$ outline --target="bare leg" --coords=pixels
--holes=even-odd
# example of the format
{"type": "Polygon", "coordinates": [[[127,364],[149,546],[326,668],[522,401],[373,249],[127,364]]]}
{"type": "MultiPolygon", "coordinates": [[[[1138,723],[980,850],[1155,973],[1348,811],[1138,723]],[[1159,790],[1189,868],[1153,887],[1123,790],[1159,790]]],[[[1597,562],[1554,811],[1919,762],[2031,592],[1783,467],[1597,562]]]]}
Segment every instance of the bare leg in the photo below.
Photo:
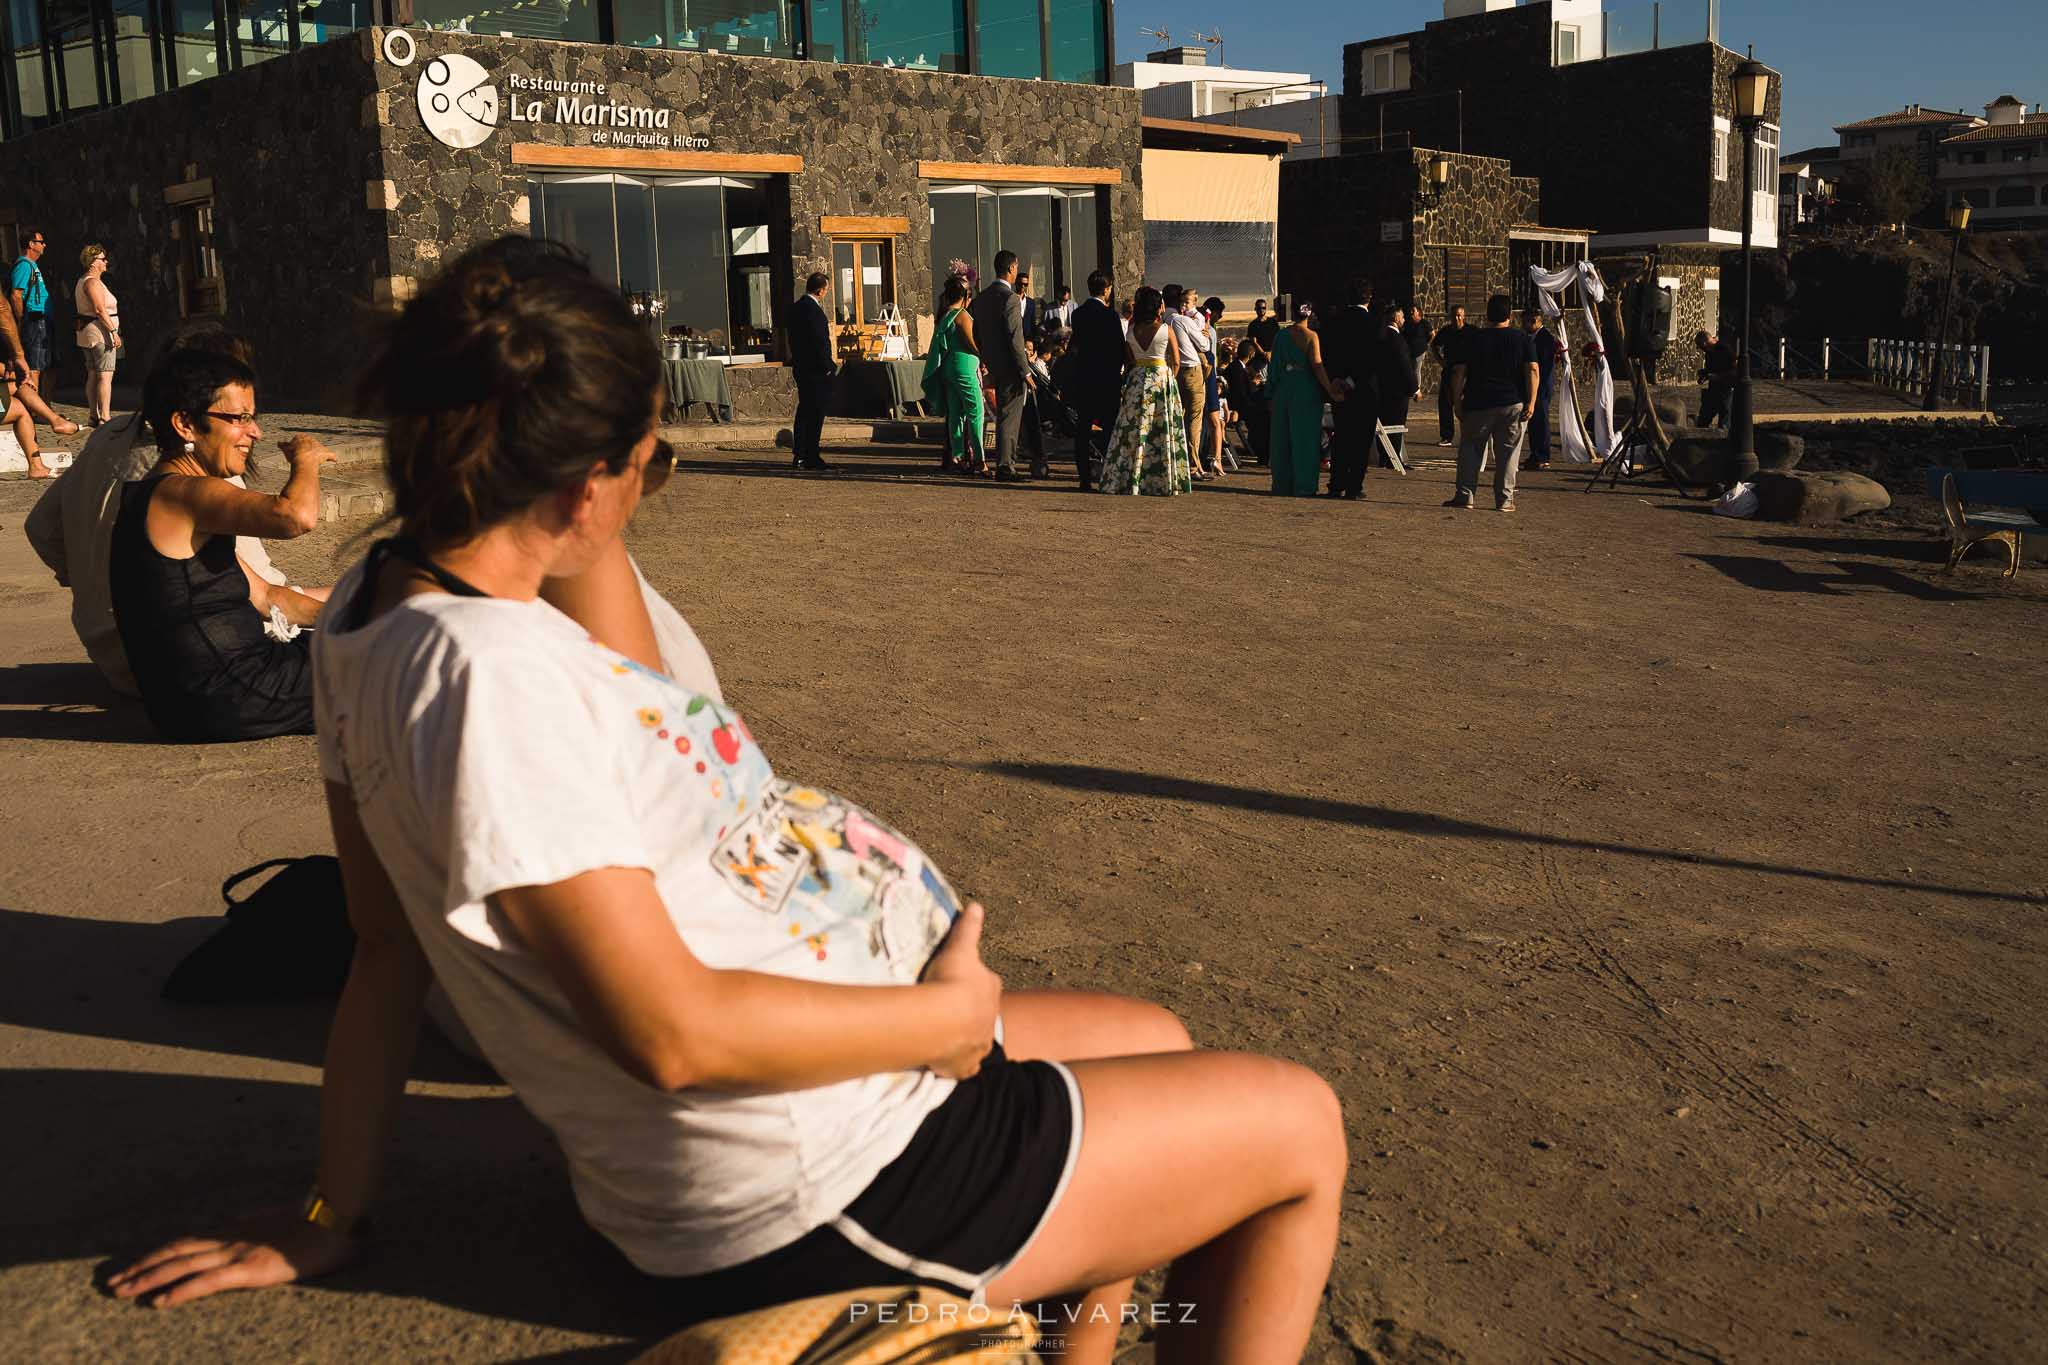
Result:
{"type": "MultiPolygon", "coordinates": [[[[1185,1028],[1171,1012],[1147,1002],[1105,994],[1079,992],[1031,991],[1007,994],[1003,1011],[1006,1053],[1019,1060],[1050,1059],[1069,1063],[1106,1057],[1184,1052],[1193,1049],[1185,1028]]],[[[1127,1278],[1051,1302],[1040,1320],[1060,1325],[1054,1329],[1066,1345],[1061,1359],[1069,1365],[1104,1365],[1113,1359],[1123,1313],[1130,1296],[1134,1277],[1127,1278]]]]}
{"type": "MultiPolygon", "coordinates": [[[[1290,1064],[1250,1055],[1196,1052],[1073,1062],[1083,1098],[1084,1128],[1082,1154],[1065,1196],[1030,1249],[989,1290],[991,1302],[1036,1301],[1094,1286],[1111,1286],[1167,1260],[1175,1262],[1167,1290],[1174,1304],[1194,1304],[1195,1323],[1173,1326],[1159,1339],[1161,1361],[1196,1361],[1246,1365],[1299,1360],[1331,1262],[1347,1161],[1341,1113],[1334,1095],[1317,1075],[1290,1064]]],[[[1020,1023],[1019,1044],[1031,1043],[1037,1021],[1005,1002],[1006,1030],[1020,1023]]]]}
{"type": "Polygon", "coordinates": [[[30,371],[28,380],[17,387],[15,396],[27,410],[31,417],[49,427],[56,435],[74,435],[79,429],[77,425],[57,416],[41,395],[36,382],[39,372],[30,371]]]}
{"type": "Polygon", "coordinates": [[[91,415],[98,423],[105,423],[111,419],[111,393],[114,374],[110,371],[101,371],[94,376],[94,400],[91,415]]]}
{"type": "Polygon", "coordinates": [[[32,419],[18,400],[10,400],[6,405],[4,421],[12,429],[28,463],[28,473],[32,479],[42,479],[51,477],[52,473],[41,459],[32,419]]]}

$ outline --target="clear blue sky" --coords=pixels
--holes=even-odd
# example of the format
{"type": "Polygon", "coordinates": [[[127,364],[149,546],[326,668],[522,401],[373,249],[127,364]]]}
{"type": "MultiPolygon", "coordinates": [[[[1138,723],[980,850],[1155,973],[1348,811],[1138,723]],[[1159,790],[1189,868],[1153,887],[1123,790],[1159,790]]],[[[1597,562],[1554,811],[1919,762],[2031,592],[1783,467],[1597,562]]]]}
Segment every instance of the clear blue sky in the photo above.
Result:
{"type": "MultiPolygon", "coordinates": [[[[1721,43],[1738,51],[1753,43],[1758,58],[1786,75],[1784,147],[1788,152],[1835,141],[1833,125],[1917,104],[1979,113],[1997,95],[2011,93],[2032,107],[2048,98],[2048,0],[1722,0],[1721,43]]],[[[1140,29],[1167,27],[1176,45],[1220,27],[1229,66],[1305,72],[1341,88],[1343,44],[1419,28],[1443,15],[1442,0],[1252,0],[1116,0],[1118,59],[1131,60],[1163,45],[1140,29]]],[[[1647,5],[1649,0],[1608,0],[1607,10],[1647,5]]]]}

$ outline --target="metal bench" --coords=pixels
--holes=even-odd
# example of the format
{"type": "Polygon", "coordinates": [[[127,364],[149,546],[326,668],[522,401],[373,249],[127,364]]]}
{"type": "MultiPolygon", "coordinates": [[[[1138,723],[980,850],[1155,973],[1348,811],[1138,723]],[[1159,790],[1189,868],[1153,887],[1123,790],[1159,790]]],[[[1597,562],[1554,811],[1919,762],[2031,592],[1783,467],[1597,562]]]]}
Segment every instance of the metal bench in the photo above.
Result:
{"type": "Polygon", "coordinates": [[[1969,548],[1978,543],[1995,542],[2006,547],[2009,563],[2004,577],[2015,578],[2020,563],[2023,537],[2048,537],[2048,526],[2042,519],[2048,512],[2048,471],[2013,469],[1966,470],[1935,468],[1927,470],[1929,493],[1940,502],[1951,544],[1947,568],[1952,571],[1969,548]]]}

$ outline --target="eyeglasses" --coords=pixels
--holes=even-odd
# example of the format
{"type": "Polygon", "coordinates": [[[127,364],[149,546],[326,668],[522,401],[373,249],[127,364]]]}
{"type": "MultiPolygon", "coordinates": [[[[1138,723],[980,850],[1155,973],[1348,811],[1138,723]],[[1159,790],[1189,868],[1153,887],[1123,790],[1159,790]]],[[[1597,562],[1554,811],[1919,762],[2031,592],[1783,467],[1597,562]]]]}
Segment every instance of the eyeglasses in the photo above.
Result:
{"type": "Polygon", "coordinates": [[[258,414],[254,411],[243,413],[231,413],[208,410],[203,415],[216,419],[241,427],[254,429],[258,424],[258,414]]]}
{"type": "Polygon", "coordinates": [[[646,497],[658,492],[667,482],[675,469],[677,460],[677,451],[667,440],[657,439],[652,453],[641,471],[641,496],[646,497]]]}

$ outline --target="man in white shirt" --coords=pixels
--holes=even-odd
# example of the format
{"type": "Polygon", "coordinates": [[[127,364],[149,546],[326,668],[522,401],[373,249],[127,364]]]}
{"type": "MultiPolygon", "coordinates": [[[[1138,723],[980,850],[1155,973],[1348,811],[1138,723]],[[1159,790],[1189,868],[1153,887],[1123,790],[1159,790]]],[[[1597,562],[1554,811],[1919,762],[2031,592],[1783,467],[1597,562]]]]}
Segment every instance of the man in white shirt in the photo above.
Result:
{"type": "Polygon", "coordinates": [[[1071,328],[1072,319],[1076,306],[1070,287],[1061,286],[1058,291],[1056,304],[1048,310],[1048,317],[1056,319],[1062,330],[1071,328]]]}
{"type": "Polygon", "coordinates": [[[1162,292],[1164,308],[1178,348],[1181,365],[1176,375],[1182,399],[1188,432],[1190,459],[1198,464],[1206,395],[1206,375],[1209,362],[1209,329],[1195,308],[1190,292],[1178,284],[1169,284],[1162,292]]]}

